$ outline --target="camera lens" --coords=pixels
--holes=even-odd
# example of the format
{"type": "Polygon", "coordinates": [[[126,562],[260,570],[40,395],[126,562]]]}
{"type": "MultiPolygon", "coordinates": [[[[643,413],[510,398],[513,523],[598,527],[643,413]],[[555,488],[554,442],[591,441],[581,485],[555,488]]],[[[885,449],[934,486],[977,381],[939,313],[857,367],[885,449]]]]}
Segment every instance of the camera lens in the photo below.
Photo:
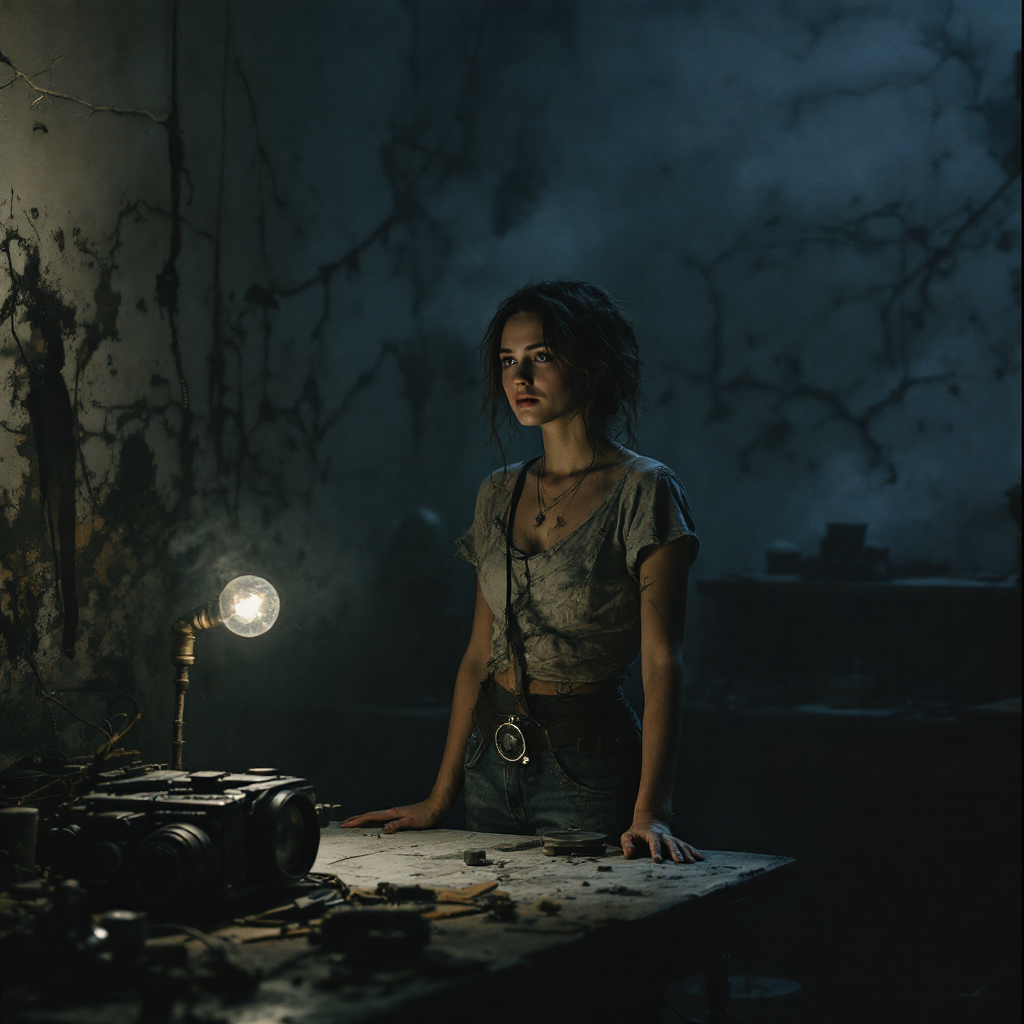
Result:
{"type": "Polygon", "coordinates": [[[133,874],[136,887],[143,898],[152,903],[165,903],[185,899],[197,893],[213,876],[216,865],[216,855],[211,838],[204,830],[192,824],[179,823],[162,827],[147,837],[139,847],[134,857],[133,874]]]}
{"type": "Polygon", "coordinates": [[[272,795],[259,810],[262,868],[274,878],[283,881],[293,881],[302,878],[313,866],[319,846],[320,834],[319,822],[314,804],[306,794],[292,790],[284,790],[272,795]]]}
{"type": "Polygon", "coordinates": [[[89,847],[86,860],[86,874],[90,880],[98,882],[108,882],[113,879],[122,866],[122,851],[118,844],[108,841],[95,842],[89,847]]]}

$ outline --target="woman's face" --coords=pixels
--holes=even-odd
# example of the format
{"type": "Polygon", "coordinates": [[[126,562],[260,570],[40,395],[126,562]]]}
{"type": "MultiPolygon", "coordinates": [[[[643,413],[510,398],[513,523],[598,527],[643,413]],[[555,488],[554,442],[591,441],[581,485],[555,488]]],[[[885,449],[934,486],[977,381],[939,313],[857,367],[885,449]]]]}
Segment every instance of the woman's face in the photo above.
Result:
{"type": "Polygon", "coordinates": [[[499,354],[502,370],[502,382],[508,400],[520,424],[524,426],[541,426],[570,415],[575,411],[562,374],[551,358],[544,340],[542,322],[539,317],[528,313],[516,313],[507,320],[502,332],[499,354]]]}

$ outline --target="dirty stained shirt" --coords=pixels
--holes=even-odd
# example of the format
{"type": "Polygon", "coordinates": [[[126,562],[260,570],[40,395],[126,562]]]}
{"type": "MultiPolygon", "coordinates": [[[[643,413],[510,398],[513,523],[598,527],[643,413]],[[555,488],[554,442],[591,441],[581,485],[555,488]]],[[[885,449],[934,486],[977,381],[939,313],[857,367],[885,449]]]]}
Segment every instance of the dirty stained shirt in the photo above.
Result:
{"type": "MultiPolygon", "coordinates": [[[[690,564],[697,555],[698,541],[683,489],[674,471],[654,459],[638,456],[629,462],[598,508],[584,522],[545,551],[529,556],[512,548],[512,607],[522,630],[528,675],[537,679],[578,683],[625,677],[640,651],[640,594],[636,562],[642,550],[688,537],[690,564]]],[[[511,666],[505,633],[506,568],[505,529],[512,490],[523,463],[517,463],[486,477],[479,489],[473,525],[457,542],[458,553],[475,567],[484,598],[494,614],[489,671],[503,672],[511,666]]]]}

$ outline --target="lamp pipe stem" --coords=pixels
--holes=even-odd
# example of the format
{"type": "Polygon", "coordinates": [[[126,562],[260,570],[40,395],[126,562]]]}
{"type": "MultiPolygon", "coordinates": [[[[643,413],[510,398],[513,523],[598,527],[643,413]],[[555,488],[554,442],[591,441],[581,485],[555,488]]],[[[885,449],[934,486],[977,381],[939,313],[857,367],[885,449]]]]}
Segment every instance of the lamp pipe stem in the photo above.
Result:
{"type": "Polygon", "coordinates": [[[198,630],[216,627],[222,623],[218,601],[213,600],[179,618],[174,624],[171,631],[172,640],[170,661],[175,670],[175,711],[172,729],[172,750],[171,765],[174,770],[183,770],[183,747],[185,743],[183,733],[185,695],[189,684],[189,669],[194,662],[195,635],[198,630]]]}

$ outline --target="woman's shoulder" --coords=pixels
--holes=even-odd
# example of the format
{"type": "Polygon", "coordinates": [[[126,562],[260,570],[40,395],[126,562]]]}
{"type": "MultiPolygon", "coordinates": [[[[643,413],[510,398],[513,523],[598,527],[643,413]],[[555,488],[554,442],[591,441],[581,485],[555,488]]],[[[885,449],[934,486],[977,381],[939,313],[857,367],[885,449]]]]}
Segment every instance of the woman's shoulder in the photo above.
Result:
{"type": "Polygon", "coordinates": [[[658,460],[638,455],[625,470],[629,475],[620,503],[626,539],[627,563],[632,571],[640,554],[646,547],[663,545],[685,536],[690,538],[690,559],[691,565],[697,553],[696,529],[682,483],[673,469],[658,460]]]}
{"type": "Polygon", "coordinates": [[[682,484],[678,476],[672,468],[657,460],[643,455],[634,455],[626,464],[624,472],[627,485],[642,490],[656,487],[660,481],[669,480],[676,484],[681,490],[682,484]]]}

